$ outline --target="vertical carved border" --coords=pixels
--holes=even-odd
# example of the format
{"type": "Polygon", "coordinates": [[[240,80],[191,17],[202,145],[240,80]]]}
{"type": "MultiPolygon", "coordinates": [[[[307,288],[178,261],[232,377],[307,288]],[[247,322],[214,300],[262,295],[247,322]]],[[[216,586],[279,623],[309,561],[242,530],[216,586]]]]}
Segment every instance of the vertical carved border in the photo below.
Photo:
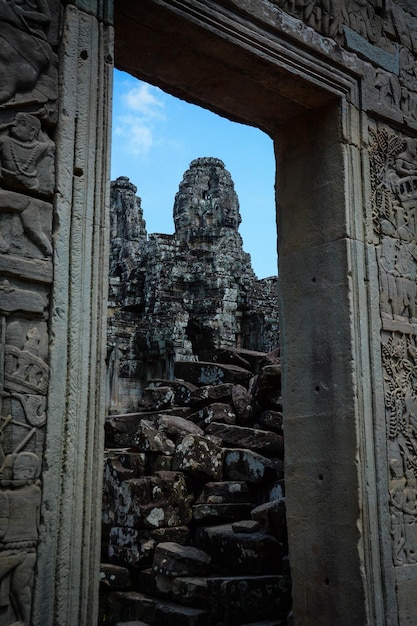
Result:
{"type": "Polygon", "coordinates": [[[376,245],[380,296],[379,301],[381,320],[381,348],[389,475],[389,506],[392,561],[398,576],[398,569],[417,564],[417,308],[417,139],[405,136],[381,124],[372,124],[370,128],[369,152],[371,171],[371,191],[372,223],[376,245]]]}
{"type": "Polygon", "coordinates": [[[113,57],[113,31],[111,26],[101,22],[93,15],[68,4],[65,9],[63,36],[60,54],[60,93],[57,135],[57,173],[55,215],[56,222],[53,289],[50,328],[51,337],[49,405],[50,418],[47,431],[41,530],[33,624],[95,624],[97,620],[98,570],[100,543],[101,479],[105,393],[105,336],[108,264],[109,142],[113,57]]]}

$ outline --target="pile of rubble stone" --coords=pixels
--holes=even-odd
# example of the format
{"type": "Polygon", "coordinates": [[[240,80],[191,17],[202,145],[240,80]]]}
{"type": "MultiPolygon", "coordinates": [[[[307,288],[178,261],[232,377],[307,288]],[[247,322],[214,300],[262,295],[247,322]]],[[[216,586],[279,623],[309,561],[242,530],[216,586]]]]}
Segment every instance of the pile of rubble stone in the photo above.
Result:
{"type": "Polygon", "coordinates": [[[106,421],[106,453],[103,504],[103,562],[101,568],[100,624],[107,626],[118,624],[161,626],[218,626],[251,625],[276,626],[286,624],[291,602],[286,530],[283,465],[284,448],[280,391],[281,370],[278,350],[270,354],[229,349],[217,352],[212,362],[180,361],[175,364],[175,380],[152,380],[144,391],[138,413],[110,416],[106,421]]]}

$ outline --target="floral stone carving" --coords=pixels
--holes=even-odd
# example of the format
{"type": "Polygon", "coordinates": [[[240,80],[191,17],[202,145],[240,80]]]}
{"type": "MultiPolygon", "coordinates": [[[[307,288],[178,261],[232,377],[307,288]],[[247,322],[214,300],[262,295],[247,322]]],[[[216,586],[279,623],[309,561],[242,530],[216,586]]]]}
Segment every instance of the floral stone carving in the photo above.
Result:
{"type": "Polygon", "coordinates": [[[373,227],[377,240],[376,248],[380,282],[381,342],[390,473],[389,500],[394,565],[399,566],[417,563],[417,352],[416,286],[417,266],[416,216],[417,202],[417,140],[404,137],[383,126],[370,128],[370,153],[373,227]]]}

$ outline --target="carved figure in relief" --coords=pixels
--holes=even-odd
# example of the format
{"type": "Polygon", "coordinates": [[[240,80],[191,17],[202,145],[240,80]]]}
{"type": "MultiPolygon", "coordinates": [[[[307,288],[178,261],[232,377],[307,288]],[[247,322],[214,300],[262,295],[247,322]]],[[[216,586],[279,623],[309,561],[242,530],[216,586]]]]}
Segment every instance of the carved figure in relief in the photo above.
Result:
{"type": "Polygon", "coordinates": [[[397,302],[394,312],[401,316],[415,317],[416,299],[417,291],[416,278],[417,272],[415,256],[415,244],[402,244],[399,248],[395,266],[396,272],[395,281],[396,279],[397,302]]]}
{"type": "Polygon", "coordinates": [[[49,372],[48,366],[45,362],[39,355],[40,334],[36,326],[27,331],[26,340],[22,347],[22,335],[23,331],[19,322],[13,322],[7,326],[6,336],[5,359],[4,373],[5,377],[5,389],[12,392],[46,394],[49,372]]]}
{"type": "Polygon", "coordinates": [[[373,43],[378,42],[382,35],[382,21],[375,13],[375,8],[382,9],[385,0],[376,0],[373,2],[369,2],[369,0],[347,0],[347,11],[349,18],[349,26],[363,37],[373,43]]]}
{"type": "Polygon", "coordinates": [[[0,104],[8,102],[19,92],[26,92],[34,88],[40,76],[49,67],[53,50],[45,38],[51,19],[49,8],[46,0],[0,0],[0,64],[2,79],[0,87],[0,104]]]}
{"type": "Polygon", "coordinates": [[[41,124],[38,118],[27,113],[19,112],[11,123],[0,127],[0,131],[6,131],[0,138],[0,181],[8,185],[17,186],[22,189],[46,193],[52,193],[52,184],[51,184],[53,169],[54,143],[41,136],[41,124]]]}
{"type": "MultiPolygon", "coordinates": [[[[51,257],[52,253],[52,245],[42,228],[40,213],[41,209],[46,208],[50,209],[49,205],[42,201],[25,195],[0,190],[0,213],[13,213],[19,216],[22,226],[24,232],[27,236],[41,251],[47,257],[51,257]]],[[[10,244],[4,239],[0,231],[0,253],[8,253],[10,250],[10,244]]]]}
{"type": "Polygon", "coordinates": [[[382,237],[381,244],[378,250],[378,260],[380,272],[379,272],[381,292],[381,311],[392,318],[398,308],[397,304],[398,296],[396,276],[396,244],[395,240],[389,237],[382,237]]]}
{"type": "Polygon", "coordinates": [[[404,196],[409,195],[417,195],[417,140],[409,138],[406,141],[406,146],[404,150],[398,154],[395,163],[395,170],[397,177],[396,182],[399,189],[399,193],[404,196]]]}
{"type": "Polygon", "coordinates": [[[398,79],[393,75],[378,68],[376,71],[375,87],[379,90],[380,99],[391,108],[395,109],[399,108],[401,99],[401,88],[398,79]]]}
{"type": "Polygon", "coordinates": [[[42,293],[18,288],[5,279],[0,284],[0,314],[3,313],[7,314],[19,311],[30,313],[43,313],[45,309],[47,302],[46,296],[42,293]]]}
{"type": "Polygon", "coordinates": [[[31,452],[24,451],[14,454],[8,455],[0,468],[0,617],[10,620],[10,624],[25,626],[29,625],[30,621],[34,568],[36,560],[36,550],[38,539],[39,519],[41,492],[37,479],[40,471],[40,464],[38,456],[31,452]]]}
{"type": "Polygon", "coordinates": [[[404,490],[406,482],[403,472],[402,462],[397,459],[390,460],[390,468],[392,477],[390,481],[389,491],[390,497],[391,531],[393,542],[393,558],[395,566],[404,564],[404,552],[403,550],[405,542],[404,525],[404,490]]]}
{"type": "Polygon", "coordinates": [[[405,540],[404,545],[405,554],[407,563],[412,564],[417,562],[417,480],[412,470],[406,470],[406,485],[404,489],[404,503],[403,507],[404,515],[404,536],[405,540]]]}

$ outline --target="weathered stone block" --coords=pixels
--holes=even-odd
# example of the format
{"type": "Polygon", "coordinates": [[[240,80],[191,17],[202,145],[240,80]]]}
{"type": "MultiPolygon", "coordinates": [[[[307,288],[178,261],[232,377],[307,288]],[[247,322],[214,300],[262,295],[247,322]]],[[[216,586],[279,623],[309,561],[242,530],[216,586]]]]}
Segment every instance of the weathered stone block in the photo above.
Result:
{"type": "Polygon", "coordinates": [[[260,426],[268,430],[270,430],[279,434],[282,434],[283,430],[283,416],[281,411],[266,410],[259,416],[258,421],[260,426]]]}
{"type": "Polygon", "coordinates": [[[154,626],[208,626],[209,622],[209,616],[208,612],[197,608],[187,607],[171,603],[163,602],[159,602],[156,608],[155,615],[154,626]]]}
{"type": "Polygon", "coordinates": [[[177,361],[175,364],[175,376],[186,380],[198,386],[207,385],[215,385],[224,383],[241,384],[247,387],[252,376],[251,372],[240,367],[229,365],[216,364],[211,362],[197,361],[177,361]]]}
{"type": "Polygon", "coordinates": [[[208,588],[210,596],[212,617],[216,623],[220,622],[232,626],[250,622],[254,620],[257,622],[274,618],[285,618],[291,607],[291,587],[289,577],[282,576],[239,576],[227,578],[208,578],[208,588]]]}
{"type": "Polygon", "coordinates": [[[141,420],[134,438],[134,442],[135,448],[141,452],[159,452],[165,455],[172,455],[175,449],[175,444],[169,439],[165,433],[158,430],[153,423],[146,420],[141,420]]]}
{"type": "Polygon", "coordinates": [[[253,509],[251,515],[253,520],[255,520],[262,524],[264,528],[269,530],[275,536],[285,545],[287,544],[287,532],[286,513],[285,500],[282,499],[271,502],[265,503],[253,509]]]}
{"type": "Polygon", "coordinates": [[[266,481],[272,481],[283,477],[283,461],[279,459],[272,460],[265,457],[250,450],[242,449],[226,449],[224,460],[224,478],[227,480],[242,480],[256,484],[266,481]]]}
{"type": "Polygon", "coordinates": [[[189,405],[192,395],[198,388],[198,387],[186,381],[182,380],[169,381],[165,380],[156,380],[149,382],[149,387],[158,387],[162,386],[169,387],[173,390],[174,396],[174,405],[189,405]]]}
{"type": "Polygon", "coordinates": [[[164,433],[174,441],[179,437],[188,434],[193,434],[203,436],[204,432],[197,424],[187,419],[177,416],[161,415],[157,422],[158,430],[164,433]]]}
{"type": "Polygon", "coordinates": [[[158,544],[165,541],[174,541],[183,544],[189,541],[189,529],[185,527],[160,528],[151,531],[142,529],[139,530],[125,527],[113,527],[110,532],[108,552],[110,561],[119,565],[139,569],[145,569],[151,566],[155,549],[158,544]]]}
{"type": "Polygon", "coordinates": [[[255,380],[253,387],[251,390],[255,399],[262,408],[269,409],[267,408],[277,409],[281,407],[281,367],[280,363],[275,365],[268,365],[262,368],[255,380]]]}
{"type": "Polygon", "coordinates": [[[121,621],[138,620],[142,620],[146,623],[153,624],[155,617],[155,612],[158,600],[140,592],[131,591],[129,592],[115,592],[114,597],[115,603],[117,607],[117,615],[121,621]]]}
{"type": "Polygon", "coordinates": [[[248,370],[253,371],[250,363],[240,351],[236,349],[228,348],[230,349],[220,349],[214,354],[213,358],[213,362],[218,363],[238,366],[248,370]]]}
{"type": "Polygon", "coordinates": [[[150,542],[146,539],[142,538],[138,530],[126,527],[113,527],[110,532],[109,541],[108,554],[110,562],[127,567],[146,567],[150,564],[155,546],[154,542],[150,542]]]}
{"type": "Polygon", "coordinates": [[[136,432],[139,425],[140,421],[144,416],[138,413],[133,413],[131,414],[108,417],[105,422],[105,443],[108,448],[117,447],[124,447],[128,448],[131,446],[134,435],[136,432]]]}
{"type": "Polygon", "coordinates": [[[252,395],[248,391],[246,388],[241,385],[234,385],[232,391],[232,399],[233,407],[238,419],[238,422],[244,424],[249,422],[254,419],[257,410],[257,406],[252,395]]]}
{"type": "MultiPolygon", "coordinates": [[[[131,448],[134,436],[142,419],[152,422],[155,422],[160,416],[160,411],[145,412],[126,414],[108,417],[105,422],[105,443],[108,448],[131,448]]],[[[179,415],[186,418],[191,412],[190,407],[174,407],[176,408],[164,409],[163,414],[179,415]]]]}
{"type": "Polygon", "coordinates": [[[224,521],[241,520],[239,519],[250,517],[251,511],[253,507],[251,504],[229,504],[213,503],[211,504],[197,504],[192,507],[193,513],[193,517],[196,521],[209,520],[217,520],[217,523],[224,521]]]}
{"type": "Polygon", "coordinates": [[[201,387],[197,387],[192,393],[190,399],[190,405],[194,407],[206,406],[209,404],[216,402],[230,403],[232,396],[233,384],[229,383],[223,383],[225,384],[203,386],[201,387]]]}
{"type": "Polygon", "coordinates": [[[244,481],[232,481],[224,482],[219,481],[219,482],[207,482],[202,492],[195,503],[200,504],[206,503],[210,504],[233,503],[246,503],[250,501],[250,497],[247,485],[244,481]]]}
{"type": "Polygon", "coordinates": [[[179,603],[200,608],[207,608],[209,603],[208,592],[207,578],[199,576],[194,576],[192,577],[177,577],[173,579],[172,590],[171,589],[172,600],[179,603]]]}
{"type": "Polygon", "coordinates": [[[129,571],[127,568],[108,563],[100,563],[100,584],[110,590],[126,590],[131,588],[131,581],[129,571]]]}
{"type": "Polygon", "coordinates": [[[187,487],[184,475],[177,472],[164,472],[160,471],[156,475],[125,481],[121,484],[118,494],[118,498],[115,502],[115,521],[117,525],[132,528],[154,528],[180,526],[188,523],[192,517],[191,506],[192,496],[187,487]]]}
{"type": "Polygon", "coordinates": [[[254,520],[244,519],[237,522],[232,523],[232,530],[236,533],[242,532],[243,533],[248,533],[248,534],[260,531],[262,528],[261,524],[254,520]]]}
{"type": "Polygon", "coordinates": [[[223,458],[224,454],[223,450],[207,438],[195,435],[186,435],[183,439],[181,443],[177,445],[173,461],[173,468],[179,470],[206,477],[213,480],[221,480],[223,473],[223,458]]]}
{"type": "Polygon", "coordinates": [[[102,510],[103,538],[107,538],[110,527],[114,525],[115,515],[115,501],[118,497],[118,491],[121,483],[125,480],[143,475],[145,458],[143,454],[133,453],[125,453],[109,457],[105,460],[104,471],[104,479],[102,501],[102,510]]]}
{"type": "Polygon", "coordinates": [[[238,571],[242,574],[250,574],[255,575],[280,573],[282,566],[281,562],[284,555],[283,546],[276,538],[262,531],[254,533],[234,533],[231,523],[217,526],[207,526],[199,528],[197,532],[197,542],[199,546],[212,556],[213,563],[222,567],[227,571],[238,571]]]}
{"type": "Polygon", "coordinates": [[[211,557],[200,549],[190,546],[185,546],[171,542],[163,542],[158,545],[155,550],[152,568],[155,574],[160,574],[171,577],[184,576],[208,575],[210,569],[211,557]]]}
{"type": "Polygon", "coordinates": [[[284,450],[284,443],[283,436],[271,432],[239,426],[226,424],[210,423],[205,431],[209,434],[212,434],[221,438],[224,444],[229,447],[233,447],[246,448],[271,457],[276,457],[283,458],[284,450]]]}
{"type": "Polygon", "coordinates": [[[190,420],[194,421],[198,424],[205,428],[209,424],[214,421],[215,422],[233,424],[236,422],[236,415],[232,408],[229,404],[219,403],[213,403],[199,410],[195,415],[190,416],[190,420]]]}
{"type": "Polygon", "coordinates": [[[141,401],[140,402],[140,407],[152,411],[172,407],[175,400],[175,391],[169,386],[159,386],[157,387],[148,387],[144,389],[141,401]]]}
{"type": "Polygon", "coordinates": [[[172,462],[173,456],[169,455],[165,455],[159,454],[154,455],[148,454],[147,457],[147,469],[150,474],[154,474],[159,471],[172,471],[172,462]]]}

